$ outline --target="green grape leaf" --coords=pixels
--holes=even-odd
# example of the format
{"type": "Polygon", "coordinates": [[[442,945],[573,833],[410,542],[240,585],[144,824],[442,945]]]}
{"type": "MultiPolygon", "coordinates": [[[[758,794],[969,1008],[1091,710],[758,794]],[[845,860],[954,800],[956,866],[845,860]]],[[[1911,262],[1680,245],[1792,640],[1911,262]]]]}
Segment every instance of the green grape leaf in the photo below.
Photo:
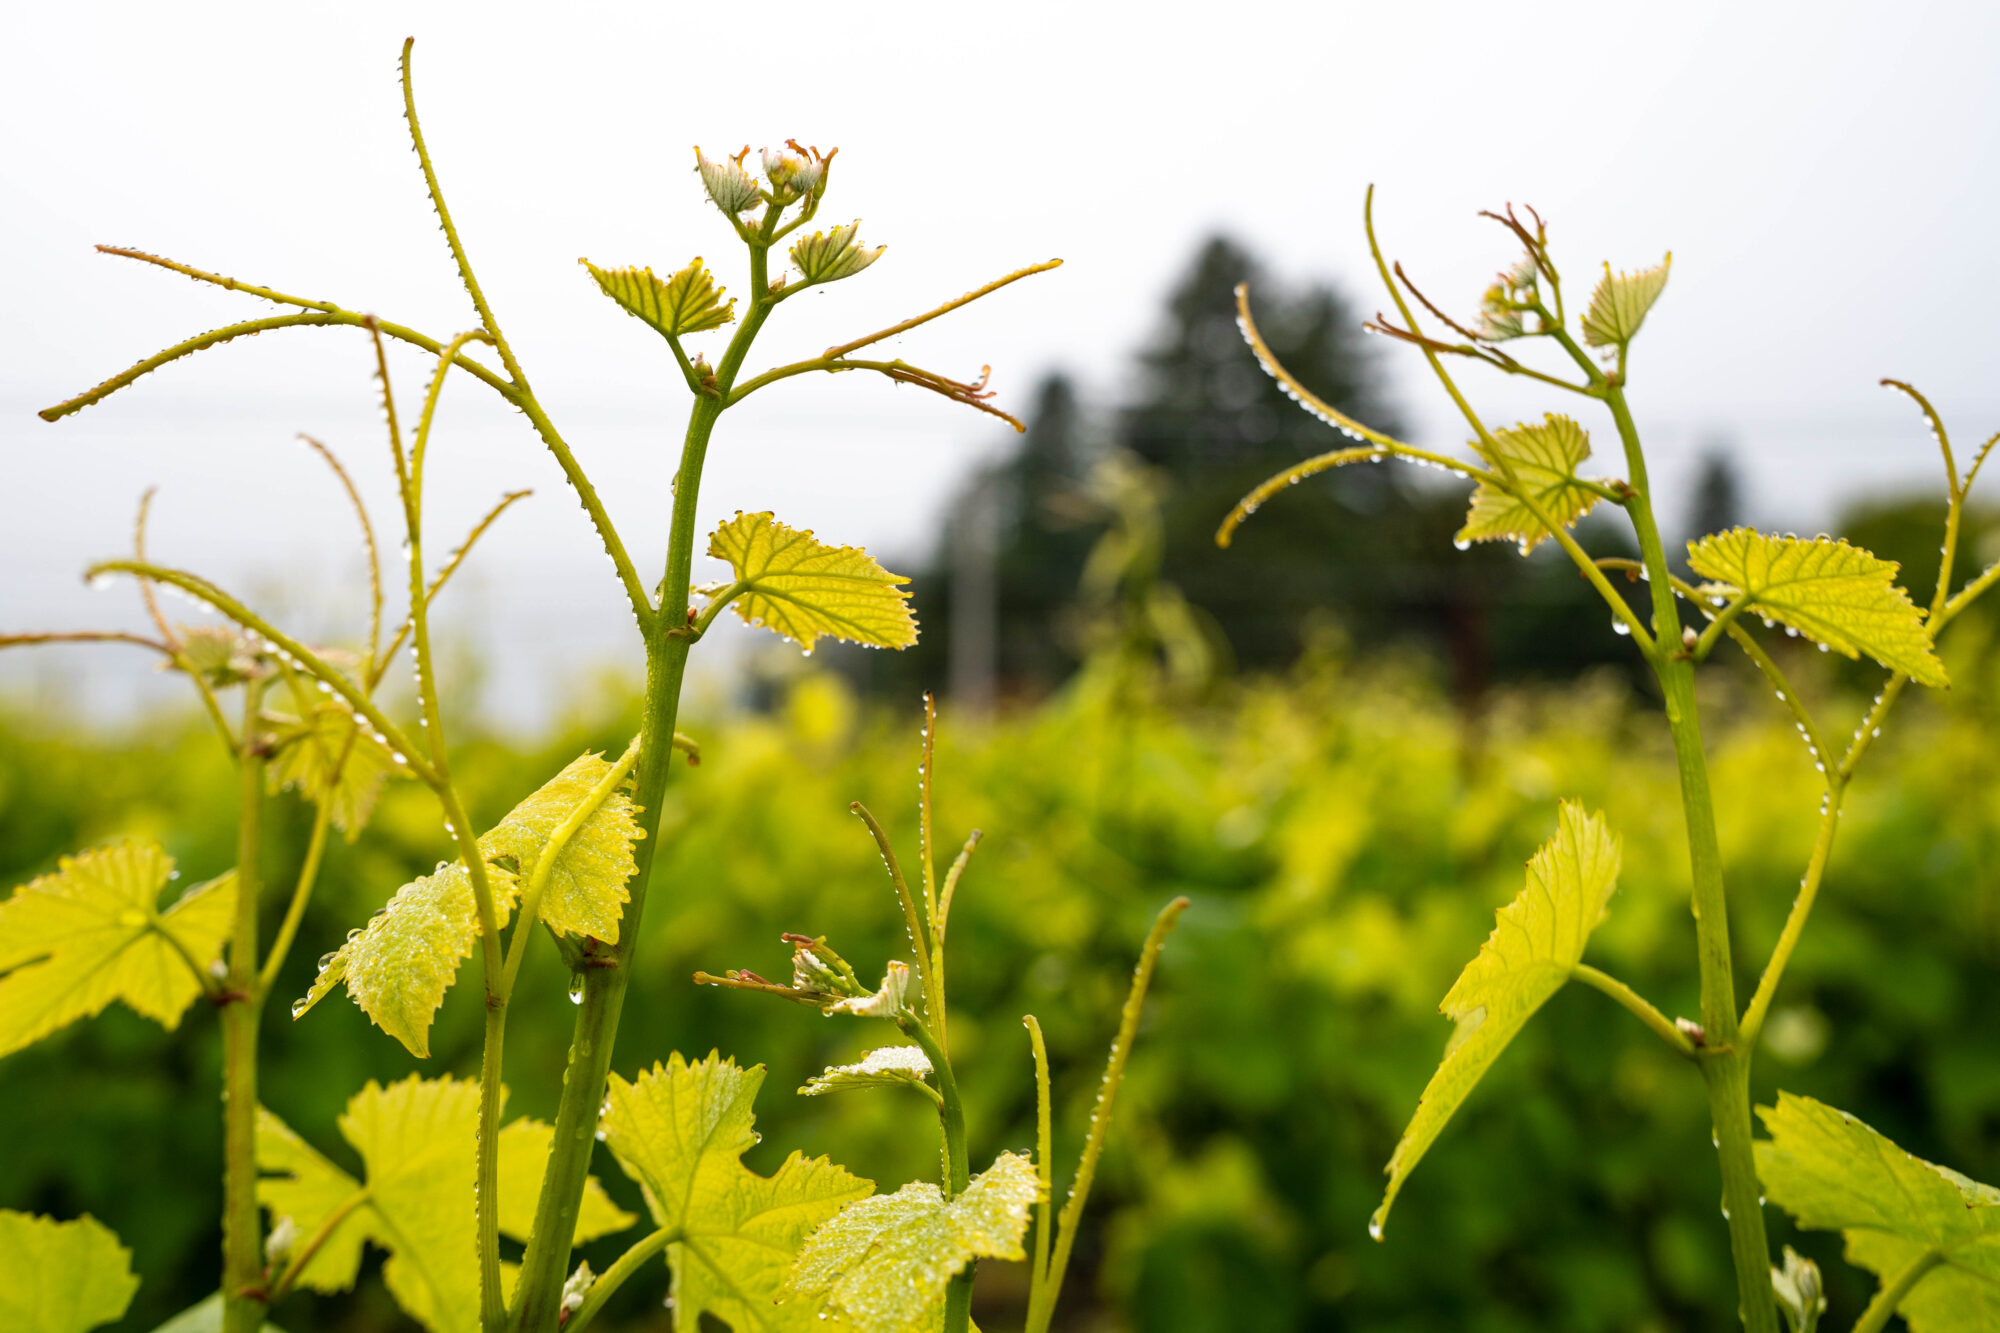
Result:
{"type": "Polygon", "coordinates": [[[605,269],[580,259],[602,290],[625,310],[670,338],[722,327],[734,320],[734,299],[723,301],[724,289],[717,286],[699,257],[663,281],[649,267],[605,269]]]}
{"type": "MultiPolygon", "coordinates": [[[[622,790],[613,792],[582,825],[557,855],[538,912],[540,919],[559,932],[593,937],[607,943],[617,943],[624,905],[629,901],[628,881],[637,871],[632,845],[646,835],[637,823],[631,798],[622,790]]],[[[512,858],[525,881],[556,828],[566,821],[616,766],[599,754],[582,755],[522,802],[478,841],[489,861],[512,858]]]]}
{"type": "Polygon", "coordinates": [[[1029,1221],[1029,1210],[1045,1196],[1034,1162],[1025,1155],[1004,1152],[957,1197],[947,1201],[935,1183],[915,1181],[892,1194],[872,1196],[850,1205],[812,1235],[799,1254],[786,1287],[786,1299],[844,1315],[872,1333],[926,1333],[935,1324],[949,1280],[978,1256],[1017,1261],[1026,1258],[1021,1242],[1029,1221]]]}
{"type": "Polygon", "coordinates": [[[1403,1183],[1483,1075],[1536,1011],[1572,977],[1591,933],[1604,916],[1620,869],[1621,843],[1600,817],[1567,800],[1560,807],[1558,833],[1529,860],[1523,892],[1497,913],[1496,927],[1445,997],[1440,1010],[1458,1025],[1387,1167],[1390,1182],[1369,1226],[1378,1240],[1403,1183]]]}
{"type": "Polygon", "coordinates": [[[346,707],[330,702],[316,705],[305,720],[281,715],[273,718],[276,752],[267,771],[272,792],[295,787],[309,802],[329,802],[332,823],[353,842],[367,822],[382,787],[390,777],[407,774],[392,750],[382,742],[346,707]]]}
{"type": "MultiPolygon", "coordinates": [[[[467,866],[456,860],[402,887],[369,924],[323,960],[311,990],[293,1006],[293,1018],[301,1017],[341,982],[369,1018],[420,1057],[428,1057],[428,1028],[463,959],[470,955],[479,937],[477,905],[467,866]]],[[[631,844],[642,836],[629,796],[615,791],[581,826],[556,857],[537,915],[555,929],[615,942],[631,875],[637,871],[631,844]]],[[[598,754],[580,756],[480,838],[499,927],[505,926],[525,878],[536,864],[555,829],[567,820],[614,767],[598,754]]]]}
{"type": "Polygon", "coordinates": [[[1991,1316],[2000,1310],[2000,1191],[1912,1155],[1856,1118],[1815,1100],[1781,1092],[1776,1106],[1757,1109],[1771,1138],[1756,1145],[1758,1171],[1770,1201],[1787,1210],[1802,1228],[1844,1232],[1848,1258],[1888,1280],[1928,1250],[1943,1255],[1943,1266],[1923,1278],[1901,1305],[1914,1333],[1945,1333],[1994,1327],[1991,1316]]]}
{"type": "Polygon", "coordinates": [[[234,872],[190,889],[163,912],[158,909],[159,895],[173,876],[173,862],[156,843],[141,841],[115,844],[61,859],[57,871],[20,886],[0,907],[0,1055],[10,1054],[77,1020],[100,1013],[114,998],[172,1031],[203,988],[193,968],[207,968],[218,959],[233,927],[236,897],[234,872]]]}
{"type": "Polygon", "coordinates": [[[752,1104],[766,1074],[762,1065],[744,1069],[715,1054],[692,1064],[677,1053],[629,1083],[612,1073],[601,1131],[624,1172],[640,1184],[655,1224],[680,1238],[666,1246],[666,1261],[672,1271],[671,1302],[676,1333],[695,1333],[705,1311],[740,1333],[794,1333],[827,1327],[813,1308],[774,1304],[794,1257],[807,1234],[846,1205],[871,1193],[872,1182],[855,1177],[826,1158],[807,1159],[795,1150],[770,1177],[759,1176],[741,1164],[739,1156],[756,1142],[752,1104]]]}
{"type": "MultiPolygon", "coordinates": [[[[382,1274],[400,1307],[434,1333],[477,1333],[479,1299],[474,1206],[479,1085],[473,1080],[424,1080],[414,1075],[384,1088],[371,1081],[349,1103],[339,1122],[342,1135],[362,1158],[365,1184],[325,1159],[268,1110],[260,1108],[257,1138],[258,1167],[270,1173],[258,1182],[258,1197],[280,1227],[288,1218],[295,1245],[333,1225],[297,1280],[323,1293],[346,1290],[355,1280],[364,1244],[371,1242],[391,1253],[382,1274]]],[[[524,1118],[502,1128],[499,1146],[500,1230],[516,1239],[527,1240],[552,1138],[551,1126],[524,1118]]],[[[577,1233],[578,1242],[626,1228],[634,1219],[613,1205],[594,1178],[587,1182],[577,1233]]]]}
{"type": "Polygon", "coordinates": [[[857,243],[856,234],[859,225],[857,221],[844,226],[810,234],[793,245],[789,254],[803,277],[803,285],[836,281],[855,275],[870,266],[885,251],[886,246],[868,248],[857,243]]]}
{"type": "MultiPolygon", "coordinates": [[[[302,1016],[343,980],[356,1004],[378,1025],[420,1058],[428,1057],[428,1031],[436,1011],[456,975],[461,960],[470,955],[479,936],[478,909],[469,873],[463,862],[453,862],[400,888],[383,909],[336,951],[323,958],[312,989],[292,1007],[294,1020],[302,1016]]],[[[489,884],[494,894],[497,925],[505,927],[519,888],[514,876],[498,866],[488,866],[489,884]]]]}
{"type": "Polygon", "coordinates": [[[1634,273],[1614,275],[1609,265],[1605,264],[1604,275],[1595,289],[1583,320],[1584,341],[1590,347],[1625,346],[1637,334],[1649,310],[1662,293],[1669,276],[1671,257],[1670,252],[1661,265],[1634,273]]]}
{"type": "Polygon", "coordinates": [[[728,562],[736,573],[734,609],[746,623],[764,626],[799,643],[809,654],[822,634],[871,646],[903,649],[916,642],[917,626],[903,589],[909,578],[889,573],[861,548],[831,546],[776,521],[770,512],[740,513],[712,533],[707,554],[728,562]]]}
{"type": "Polygon", "coordinates": [[[179,625],[180,659],[191,673],[203,678],[209,685],[220,688],[238,684],[258,673],[257,652],[233,625],[179,625]]]}
{"type": "Polygon", "coordinates": [[[888,1046],[868,1052],[861,1061],[853,1064],[829,1067],[798,1090],[800,1095],[811,1096],[856,1088],[922,1085],[932,1070],[932,1064],[919,1046],[888,1046]]]}
{"type": "MultiPolygon", "coordinates": [[[[1474,448],[1497,468],[1503,461],[1510,467],[1515,479],[1556,522],[1571,528],[1601,497],[1579,483],[1575,470],[1591,453],[1586,431],[1571,418],[1549,413],[1542,424],[1525,424],[1492,432],[1496,449],[1490,451],[1475,443],[1474,448]]],[[[1481,481],[1474,491],[1466,523],[1455,537],[1461,548],[1475,541],[1510,539],[1518,542],[1524,555],[1552,535],[1521,500],[1481,481]]]]}
{"type": "Polygon", "coordinates": [[[11,1333],[81,1333],[122,1317],[140,1283],[130,1268],[131,1255],[112,1231],[88,1215],[69,1222],[7,1210],[0,1210],[0,1327],[11,1333]]]}
{"type": "Polygon", "coordinates": [[[1749,595],[1754,612],[1792,628],[1854,659],[1863,651],[1884,665],[1929,686],[1948,686],[1944,664],[1935,656],[1922,612],[1894,582],[1900,566],[1840,540],[1769,536],[1743,526],[1689,543],[1689,564],[1700,576],[1717,582],[1701,590],[1712,596],[1749,595]]]}

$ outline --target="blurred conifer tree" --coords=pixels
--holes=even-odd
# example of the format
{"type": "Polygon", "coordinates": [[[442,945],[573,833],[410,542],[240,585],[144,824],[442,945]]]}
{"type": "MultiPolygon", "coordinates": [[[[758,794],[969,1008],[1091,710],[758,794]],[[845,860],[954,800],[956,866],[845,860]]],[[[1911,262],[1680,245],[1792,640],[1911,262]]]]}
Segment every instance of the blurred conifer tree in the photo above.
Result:
{"type": "MultiPolygon", "coordinates": [[[[924,638],[905,655],[843,653],[847,667],[872,687],[893,691],[983,681],[984,696],[1037,697],[1073,672],[1087,635],[1077,623],[1078,584],[1105,515],[1090,498],[1092,471],[1115,453],[1133,454],[1153,471],[1161,497],[1161,580],[1214,620],[1243,670],[1278,669],[1297,657],[1315,620],[1330,613],[1363,641],[1414,641],[1442,658],[1461,698],[1474,698],[1496,677],[1567,674],[1590,664],[1621,659],[1591,595],[1564,560],[1522,559],[1504,544],[1454,550],[1466,503],[1464,487],[1400,465],[1350,467],[1312,479],[1272,504],[1224,552],[1213,545],[1216,526],[1239,498],[1269,475],[1342,443],[1338,434],[1300,410],[1258,366],[1236,328],[1234,288],[1248,282],[1263,332],[1276,354],[1309,388],[1345,412],[1392,431],[1400,428],[1356,313],[1332,287],[1317,285],[1293,295],[1237,243],[1219,236],[1204,243],[1169,296],[1160,328],[1140,355],[1132,400],[1108,420],[1095,421],[1069,377],[1055,373],[1040,384],[1017,451],[973,477],[954,504],[939,550],[914,582],[924,638]]],[[[1587,519],[1586,545],[1623,552],[1623,545],[1587,519]]]]}

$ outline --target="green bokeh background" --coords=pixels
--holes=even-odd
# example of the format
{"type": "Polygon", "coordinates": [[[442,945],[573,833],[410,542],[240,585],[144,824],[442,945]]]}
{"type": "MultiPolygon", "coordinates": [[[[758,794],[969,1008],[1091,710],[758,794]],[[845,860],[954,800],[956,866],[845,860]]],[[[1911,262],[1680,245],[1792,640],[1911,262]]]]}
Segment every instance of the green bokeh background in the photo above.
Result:
{"type": "MultiPolygon", "coordinates": [[[[1071,1330],[1694,1330],[1731,1326],[1734,1296],[1700,1083],[1618,1008],[1582,987],[1562,992],[1512,1047],[1415,1175],[1380,1246],[1365,1233],[1389,1152],[1449,1034],[1435,1005],[1487,932],[1566,795],[1602,809],[1625,838],[1625,874],[1589,956],[1676,1014],[1698,1009],[1680,812],[1664,725],[1624,672],[1494,692],[1475,713],[1453,702],[1426,658],[1355,655],[1325,632],[1289,675],[1220,684],[1202,703],[1169,703],[1101,661],[1048,701],[982,720],[945,716],[938,765],[938,841],[952,849],[974,825],[987,832],[952,919],[953,1051],[969,1101],[974,1163],[1033,1144],[1031,1070],[1021,1014],[1039,1015],[1056,1065],[1059,1188],[1074,1159],[1136,948],[1157,908],[1178,893],[1194,902],[1166,951],[1059,1321],[1071,1330]]],[[[614,1068],[627,1075],[674,1049],[769,1065],[752,1165],[768,1171],[792,1148],[828,1154],[888,1189],[936,1170],[935,1122],[918,1098],[868,1092],[806,1101],[790,1089],[889,1035],[760,997],[693,987],[696,968],[784,972],[781,930],[824,934],[866,974],[905,952],[896,902],[849,800],[865,800],[913,857],[919,707],[862,703],[835,673],[790,674],[763,713],[695,710],[704,763],[675,779],[614,1068]]],[[[1955,689],[1904,703],[1853,788],[1826,889],[1770,1022],[1754,1085],[1760,1103],[1782,1086],[1853,1111],[1918,1154],[2000,1180],[2000,871],[2000,682],[1982,621],[1947,636],[1955,689]]],[[[213,1012],[198,1005],[172,1035],[116,1007],[0,1064],[0,1206],[103,1219],[132,1247],[145,1282],[123,1328],[146,1329],[213,1288],[218,1267],[219,1043],[213,1012]]],[[[108,735],[17,711],[0,718],[0,889],[52,867],[58,855],[125,835],[157,836],[195,879],[233,861],[233,774],[213,738],[191,714],[108,735]]],[[[360,840],[335,843],[264,1033],[264,1101],[311,1140],[352,1166],[334,1119],[363,1082],[478,1069],[479,990],[468,962],[418,1062],[339,995],[294,1024],[285,1001],[306,991],[315,958],[448,849],[433,800],[411,783],[392,787],[360,840]]],[[[1790,905],[1815,829],[1818,775],[1762,682],[1727,662],[1703,674],[1704,702],[1744,996],[1790,905]]],[[[592,689],[602,708],[532,745],[469,738],[455,763],[481,822],[493,820],[584,748],[619,750],[636,719],[625,695],[592,689]]],[[[555,950],[538,944],[509,1023],[509,1113],[552,1115],[572,1013],[555,950]]],[[[294,1296],[274,1316],[292,1332],[404,1327],[371,1266],[351,1297],[294,1296]]],[[[1860,717],[1873,677],[1784,640],[1777,646],[1834,735],[1860,717]]],[[[1826,1267],[1837,1323],[1852,1318],[1869,1294],[1828,1235],[1796,1236],[1774,1211],[1771,1228],[1826,1267]]],[[[1018,1265],[983,1266],[977,1315],[988,1330],[1016,1326],[1026,1283],[1018,1265]]],[[[664,1267],[629,1285],[607,1328],[666,1329],[664,1267]]],[[[309,811],[289,795],[270,802],[274,879],[303,853],[309,811]]],[[[630,1207],[638,1195],[600,1152],[605,1184],[630,1207]]],[[[587,1249],[600,1272],[631,1237],[587,1249]]]]}

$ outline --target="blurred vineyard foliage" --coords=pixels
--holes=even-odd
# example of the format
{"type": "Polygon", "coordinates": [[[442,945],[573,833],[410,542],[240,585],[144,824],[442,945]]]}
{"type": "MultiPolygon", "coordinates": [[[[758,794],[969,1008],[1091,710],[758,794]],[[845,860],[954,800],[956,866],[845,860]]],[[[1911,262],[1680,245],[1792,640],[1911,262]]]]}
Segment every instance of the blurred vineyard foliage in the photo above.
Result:
{"type": "MultiPolygon", "coordinates": [[[[1180,892],[1194,903],[1167,952],[1085,1238],[1066,1327],[1187,1333],[1300,1328],[1503,1331],[1707,1329],[1726,1323],[1734,1299],[1699,1088],[1603,997],[1572,987],[1516,1043],[1404,1198],[1390,1244],[1366,1239],[1382,1166],[1448,1034],[1435,1006],[1552,826],[1559,793],[1602,808],[1626,839],[1626,872],[1592,955],[1676,1013],[1696,1009],[1683,845],[1668,741],[1622,672],[1494,691],[1472,717],[1426,658],[1354,654],[1323,629],[1288,675],[1222,682],[1196,703],[1176,702],[1128,658],[1103,654],[1047,701],[981,720],[945,715],[939,762],[940,842],[987,830],[955,917],[954,1036],[979,1159],[1033,1142],[1024,1012],[1041,1016],[1056,1064],[1060,1161],[1072,1160],[1136,945],[1158,905],[1180,892]]],[[[782,930],[823,933],[864,971],[907,947],[876,853],[846,803],[863,799],[913,846],[917,700],[868,704],[823,670],[787,678],[764,713],[714,711],[692,722],[704,759],[670,788],[659,874],[613,1068],[714,1048],[771,1067],[752,1164],[765,1171],[796,1146],[891,1184],[935,1171],[935,1138],[919,1108],[895,1097],[792,1098],[809,1074],[860,1051],[868,1034],[746,996],[692,987],[695,968],[783,969],[782,930]]],[[[1953,633],[1951,693],[1907,706],[1857,785],[1827,891],[1768,1029],[1758,1100],[1784,1086],[1853,1110],[1908,1147],[1988,1180],[2000,1175],[2000,1069],[1990,1039],[2000,1000],[2000,656],[1983,621],[1953,633]]],[[[146,1282],[123,1328],[144,1329],[213,1288],[217,1026],[199,1010],[171,1038],[117,1008],[0,1066],[0,1199],[65,1217],[91,1211],[131,1244],[146,1282]]],[[[111,736],[19,711],[0,714],[0,886],[10,888],[72,850],[128,833],[159,836],[192,878],[231,864],[232,770],[193,716],[111,736]]],[[[1740,956],[1764,956],[1791,900],[1818,803],[1810,760],[1762,690],[1727,667],[1704,680],[1740,956]]],[[[338,1144],[332,1117],[364,1080],[477,1068],[479,990],[463,984],[446,999],[428,1063],[415,1061],[343,1001],[294,1024],[273,1004],[265,1058],[266,1102],[314,1141],[338,1144]]],[[[316,956],[446,851],[430,798],[405,783],[356,845],[336,843],[280,995],[303,994],[316,956]]],[[[469,742],[456,762],[490,820],[586,746],[616,751],[630,732],[615,691],[596,690],[590,712],[535,745],[469,742]]],[[[510,1111],[551,1115],[570,1024],[560,1000],[515,1009],[510,1111]]],[[[378,1282],[337,1301],[292,1300],[275,1315],[293,1333],[399,1326],[378,1282]]],[[[1016,1265],[981,1267],[978,1315],[988,1328],[1012,1324],[1026,1287],[1016,1265]]],[[[1851,693],[1859,678],[1801,648],[1786,663],[1824,696],[1851,693]]],[[[1865,1300],[1826,1235],[1793,1236],[1778,1234],[1821,1260],[1847,1309],[1865,1300]]],[[[303,806],[281,798],[272,866],[296,864],[308,830],[303,806]]],[[[666,1329],[655,1286],[636,1284],[613,1327],[666,1329]]],[[[523,985],[549,996],[565,989],[553,949],[536,950],[523,985]]],[[[623,1244],[615,1237],[588,1252],[600,1270],[623,1244]]]]}

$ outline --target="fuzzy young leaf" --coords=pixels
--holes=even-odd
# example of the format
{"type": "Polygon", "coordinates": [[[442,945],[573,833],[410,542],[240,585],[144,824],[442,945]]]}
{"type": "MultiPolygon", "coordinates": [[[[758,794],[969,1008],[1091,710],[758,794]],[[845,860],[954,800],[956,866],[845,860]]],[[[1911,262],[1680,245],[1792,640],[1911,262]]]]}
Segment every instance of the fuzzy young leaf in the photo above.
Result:
{"type": "Polygon", "coordinates": [[[742,156],[748,152],[747,145],[743,154],[711,161],[697,146],[697,170],[705,190],[716,206],[732,219],[762,201],[762,192],[754,178],[742,165],[742,156]]]}
{"type": "Polygon", "coordinates": [[[1844,1232],[1848,1258],[1888,1280],[1928,1250],[1942,1256],[1942,1267],[1924,1278],[1901,1305],[1914,1333],[1952,1333],[1995,1327],[1989,1316],[2000,1310],[2000,1191],[1911,1155],[1858,1119],[1814,1100],[1781,1092],[1776,1106],[1757,1109],[1772,1139],[1756,1144],[1758,1170],[1770,1200],[1792,1214],[1799,1227],[1844,1232]]]}
{"type": "Polygon", "coordinates": [[[1558,832],[1528,863],[1525,889],[1498,913],[1496,928],[1444,998],[1440,1010],[1458,1024],[1438,1070],[1430,1080],[1388,1166],[1389,1183],[1369,1229],[1378,1238],[1404,1181],[1490,1066],[1536,1011],[1570,979],[1615,887],[1621,856],[1619,839],[1600,818],[1573,801],[1561,805],[1558,832]]]}
{"type": "MultiPolygon", "coordinates": [[[[369,1018],[420,1057],[428,1055],[428,1028],[463,959],[470,955],[479,935],[477,904],[466,865],[456,861],[401,888],[361,932],[326,957],[308,995],[294,1005],[294,1018],[300,1017],[342,981],[369,1018]]],[[[626,882],[636,869],[630,846],[641,835],[629,798],[620,791],[605,801],[568,841],[555,862],[537,915],[555,929],[615,942],[624,903],[630,899],[626,882]]],[[[480,838],[499,927],[504,927],[521,888],[552,835],[614,767],[599,755],[580,756],[480,838]]]]}
{"type": "Polygon", "coordinates": [[[278,748],[267,772],[272,792],[295,786],[309,802],[329,801],[332,823],[353,842],[367,822],[384,782],[404,772],[392,751],[346,707],[330,702],[317,705],[305,720],[288,717],[275,718],[275,742],[278,748]]]}
{"type": "MultiPolygon", "coordinates": [[[[1504,460],[1514,477],[1554,520],[1569,528],[1596,504],[1598,495],[1577,483],[1576,469],[1591,453],[1586,431],[1566,415],[1548,414],[1544,422],[1500,429],[1492,433],[1497,449],[1491,451],[1475,446],[1497,468],[1504,460]]],[[[1499,539],[1519,541],[1524,554],[1552,535],[1522,501],[1481,481],[1474,492],[1467,520],[1455,539],[1461,543],[1499,539]]]]}
{"type": "Polygon", "coordinates": [[[683,1238],[667,1245],[674,1327],[680,1333],[694,1333],[706,1311],[740,1333],[785,1333],[826,1327],[811,1307],[773,1304],[805,1235],[848,1203],[871,1194],[873,1183],[854,1176],[824,1158],[807,1159],[795,1150],[771,1177],[758,1176],[740,1163],[740,1155],[755,1143],[752,1103],[766,1073],[762,1066],[743,1069],[715,1054],[691,1064],[676,1053],[629,1083],[613,1073],[602,1128],[606,1142],[625,1172],[640,1184],[656,1225],[683,1238]]]}
{"type": "Polygon", "coordinates": [[[8,1210],[0,1210],[0,1327],[11,1333],[81,1333],[122,1317],[140,1283],[130,1268],[131,1255],[112,1231],[89,1216],[66,1222],[8,1210]]]}
{"type": "Polygon", "coordinates": [[[1018,1261],[1026,1257],[1021,1244],[1032,1208],[1045,1194],[1031,1158],[1005,1152],[956,1199],[946,1201],[937,1184],[913,1182],[894,1193],[867,1198],[851,1205],[814,1233],[799,1254],[786,1287],[785,1302],[817,1307],[845,1316],[872,1333],[926,1333],[934,1324],[950,1279],[978,1256],[1018,1261]]]}
{"type": "MultiPolygon", "coordinates": [[[[259,1109],[257,1164],[271,1174],[259,1181],[258,1198],[275,1219],[290,1218],[298,1235],[311,1237],[338,1212],[346,1211],[298,1279],[302,1284],[327,1293],[352,1286],[367,1241],[390,1251],[383,1278],[402,1309],[434,1333],[477,1333],[478,1293],[474,1204],[479,1086],[470,1080],[423,1080],[413,1075],[384,1089],[372,1081],[350,1101],[339,1123],[343,1136],[363,1159],[365,1184],[328,1161],[267,1110],[259,1109]]],[[[550,1125],[520,1119],[500,1133],[500,1229],[525,1241],[553,1137],[550,1125]]],[[[623,1229],[635,1219],[614,1207],[593,1178],[587,1184],[577,1230],[577,1243],[623,1229]]]]}
{"type": "Polygon", "coordinates": [[[58,870],[22,886],[0,906],[0,1022],[0,1056],[21,1049],[75,1020],[97,1014],[115,999],[172,1030],[203,987],[192,967],[206,967],[218,958],[234,924],[235,878],[232,873],[188,890],[163,913],[158,898],[172,876],[173,862],[157,844],[146,841],[110,845],[60,860],[58,870]]]}
{"type": "Polygon", "coordinates": [[[663,281],[649,267],[605,269],[580,259],[602,290],[625,310],[670,338],[721,327],[733,321],[734,298],[724,302],[724,290],[716,285],[699,257],[663,281]]]}
{"type": "Polygon", "coordinates": [[[863,247],[856,239],[859,220],[844,226],[810,234],[793,245],[789,254],[803,277],[803,285],[830,282],[853,276],[870,266],[885,250],[887,246],[863,247]]]}
{"type": "Polygon", "coordinates": [[[1662,292],[1668,280],[1671,258],[1670,252],[1661,265],[1634,273],[1614,275],[1608,264],[1594,292],[1583,320],[1584,342],[1591,347],[1624,346],[1637,334],[1647,314],[1662,292]]]}
{"type": "Polygon", "coordinates": [[[1717,595],[1749,594],[1754,612],[1789,626],[1852,658],[1864,651],[1888,668],[1903,672],[1923,684],[1944,688],[1949,682],[1924,625],[1924,614],[1894,582],[1900,566],[1840,540],[1769,536],[1742,526],[1689,543],[1689,563],[1698,574],[1721,585],[1702,590],[1717,595]]]}
{"type": "Polygon", "coordinates": [[[707,554],[728,562],[736,573],[735,611],[747,623],[764,626],[801,644],[809,654],[822,634],[874,647],[905,648],[917,641],[917,625],[908,603],[907,577],[889,573],[860,547],[834,547],[818,541],[809,530],[798,531],[776,521],[770,512],[739,514],[714,531],[707,554]]]}
{"type": "Polygon", "coordinates": [[[933,1066],[919,1046],[891,1046],[869,1051],[862,1060],[853,1064],[829,1067],[798,1090],[800,1095],[811,1096],[857,1088],[923,1085],[933,1066]]]}

